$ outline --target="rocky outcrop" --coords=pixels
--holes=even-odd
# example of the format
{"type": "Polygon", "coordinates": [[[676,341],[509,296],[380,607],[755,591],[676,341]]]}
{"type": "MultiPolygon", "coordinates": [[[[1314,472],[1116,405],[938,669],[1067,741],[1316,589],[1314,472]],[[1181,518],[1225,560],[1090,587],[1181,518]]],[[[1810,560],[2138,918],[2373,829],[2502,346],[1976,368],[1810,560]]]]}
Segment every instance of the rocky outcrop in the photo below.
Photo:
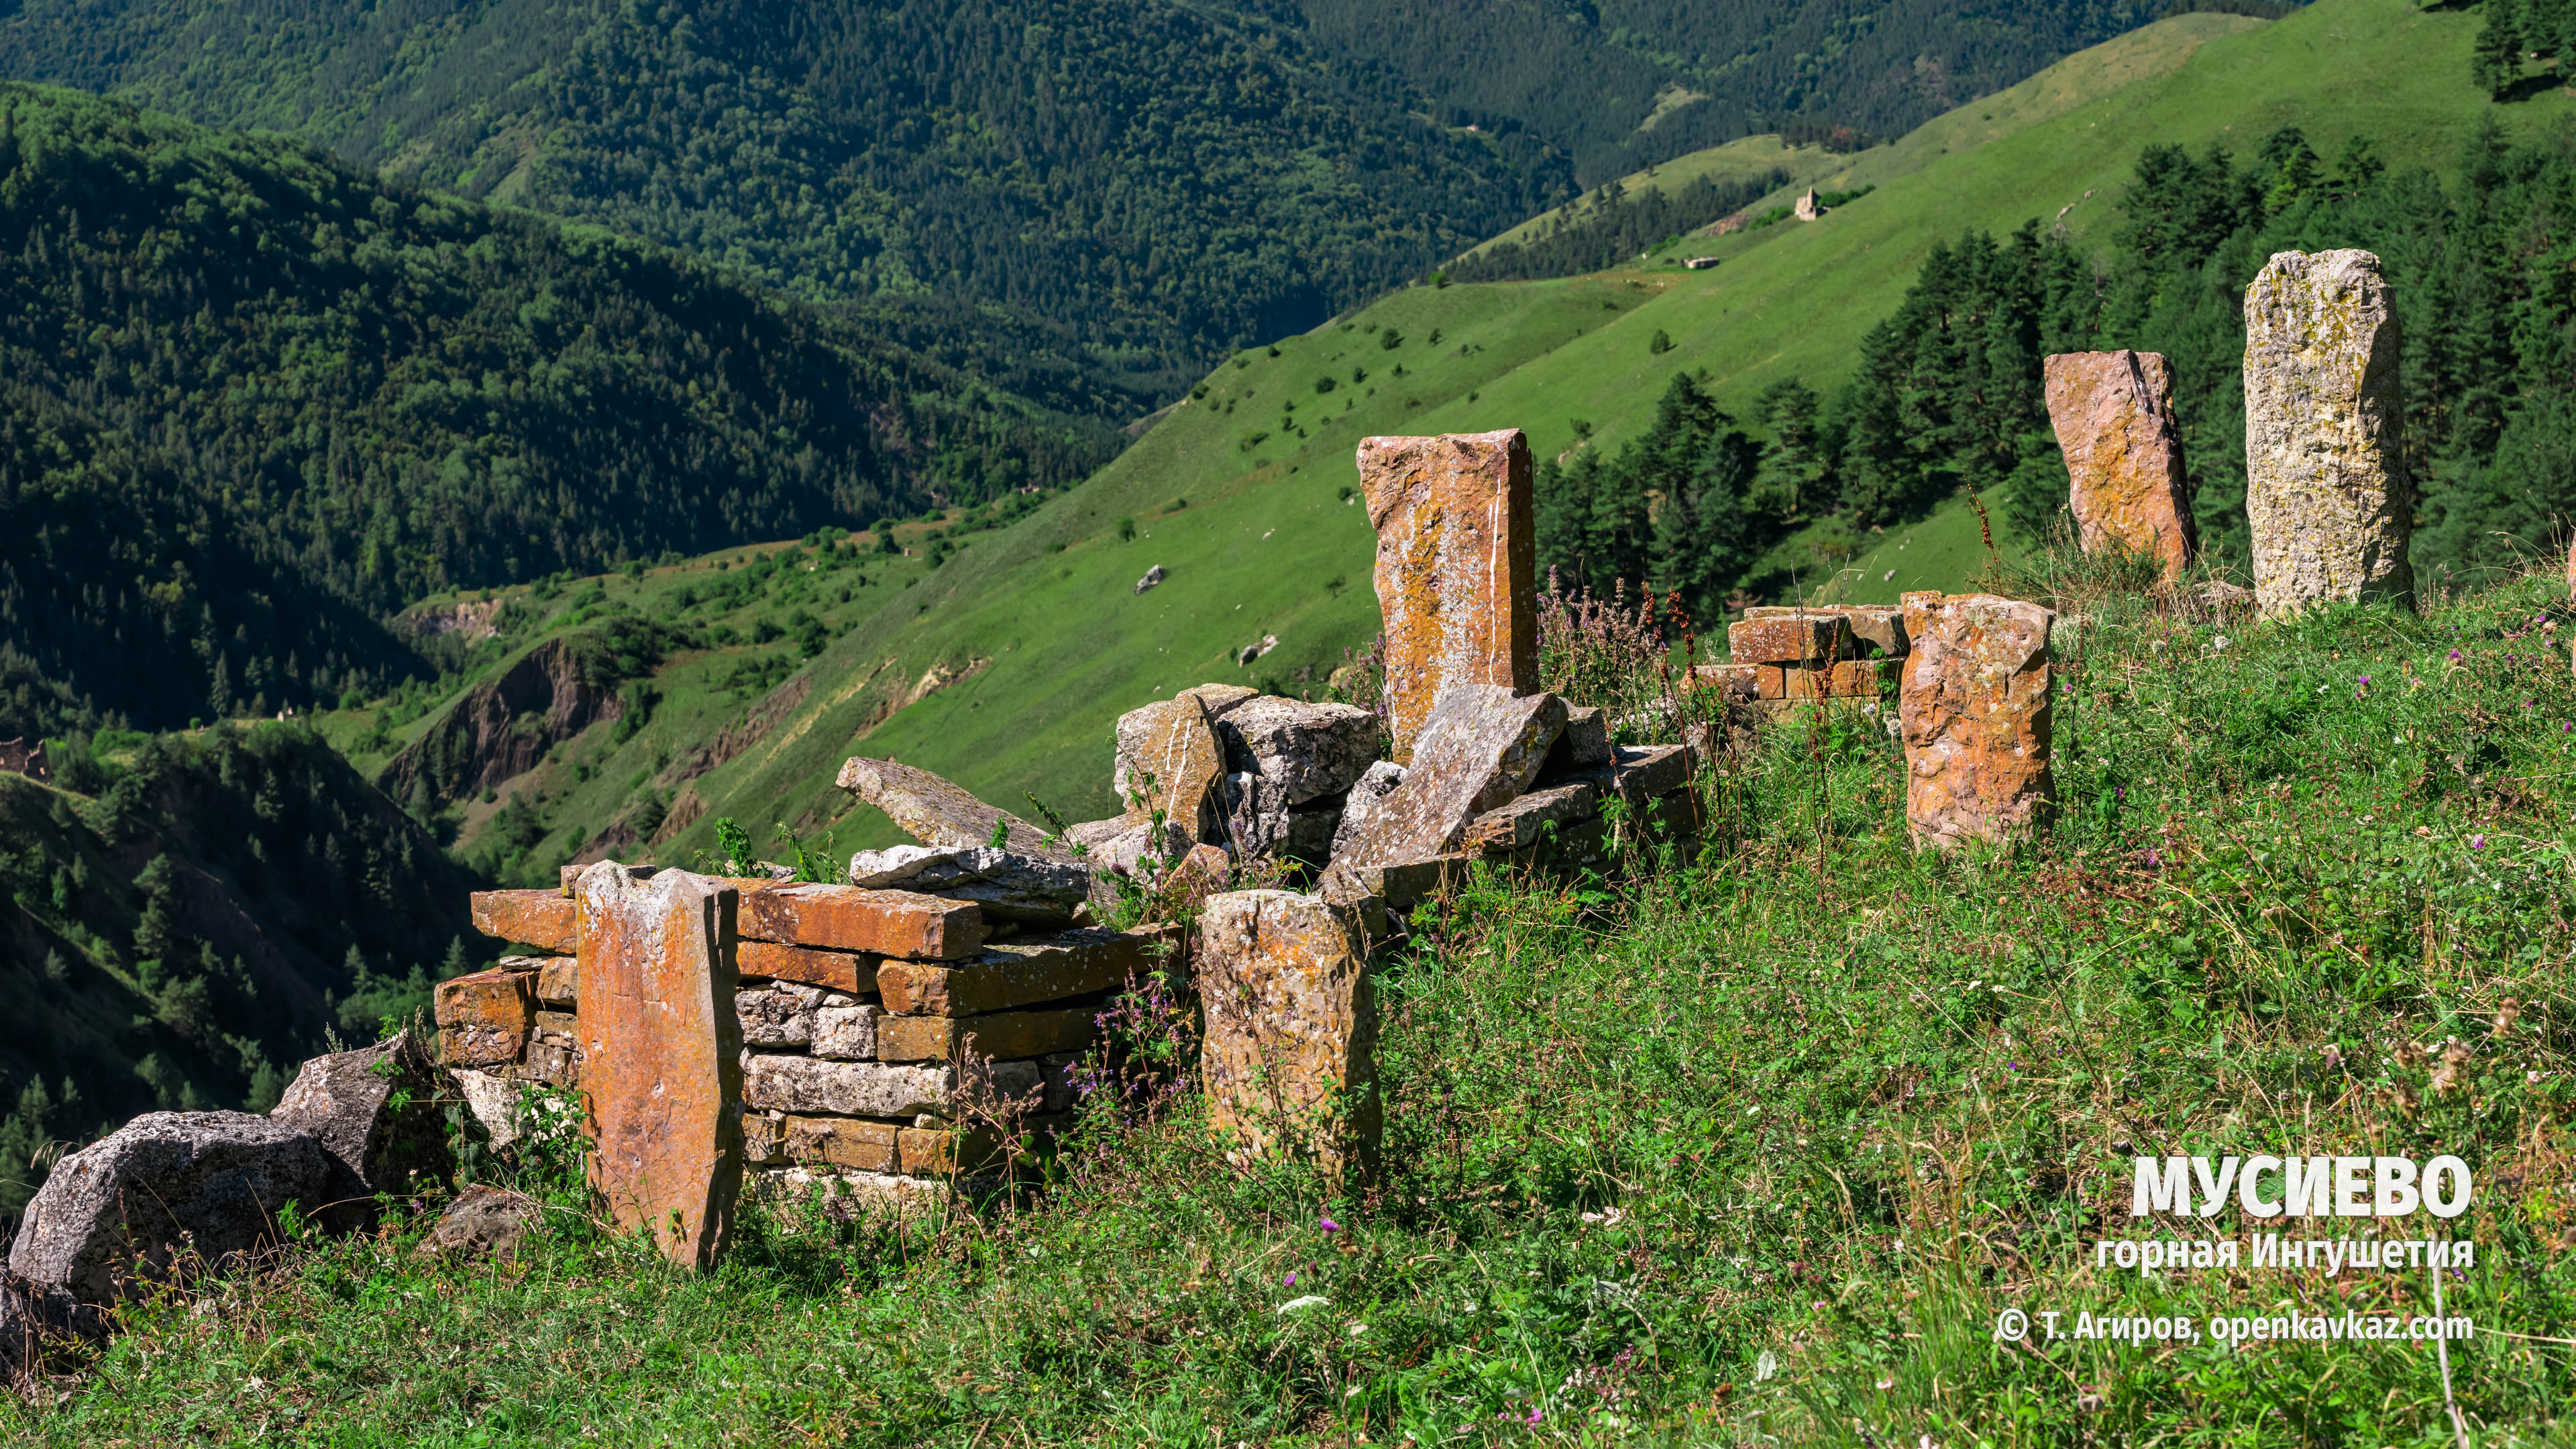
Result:
{"type": "Polygon", "coordinates": [[[1485,434],[1364,438],[1358,448],[1358,468],[1377,542],[1374,580],[1384,622],[1384,688],[1389,711],[1393,759],[1407,764],[1440,695],[1451,686],[1473,683],[1527,695],[1539,687],[1531,459],[1525,436],[1517,429],[1485,434]]]}
{"type": "Polygon", "coordinates": [[[556,745],[600,721],[617,718],[621,708],[614,690],[592,678],[572,640],[556,639],[533,648],[498,677],[472,689],[386,765],[377,783],[395,801],[409,800],[418,782],[426,780],[436,801],[452,801],[498,785],[534,767],[556,745]]]}
{"type": "Polygon", "coordinates": [[[2258,608],[2267,617],[2317,602],[2412,598],[2413,578],[2408,553],[2416,497],[2402,451],[2399,323],[2378,257],[2365,250],[2275,253],[2246,293],[2244,363],[2248,515],[2258,608]]]}
{"type": "Polygon", "coordinates": [[[281,1240],[279,1210],[292,1203],[309,1212],[328,1201],[335,1166],[313,1134],[285,1121],[233,1112],[155,1112],[137,1118],[113,1134],[61,1160],[26,1209],[9,1258],[9,1270],[35,1283],[64,1290],[84,1304],[113,1305],[195,1260],[213,1268],[281,1240]]]}
{"type": "Polygon", "coordinates": [[[2194,543],[2181,437],[2173,409],[2171,371],[2162,354],[2122,350],[2051,355],[2045,362],[2045,395],[2054,431],[2070,473],[2070,504],[2084,550],[2120,548],[2159,557],[2169,583],[2188,565],[2194,543]]]}

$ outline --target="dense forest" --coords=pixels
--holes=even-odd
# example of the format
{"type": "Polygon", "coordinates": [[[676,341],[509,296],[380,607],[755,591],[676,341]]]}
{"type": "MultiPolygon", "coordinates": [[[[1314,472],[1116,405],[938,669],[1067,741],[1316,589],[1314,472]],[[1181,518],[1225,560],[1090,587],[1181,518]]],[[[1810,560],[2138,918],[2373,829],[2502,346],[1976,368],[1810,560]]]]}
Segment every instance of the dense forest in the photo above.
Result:
{"type": "Polygon", "coordinates": [[[1466,282],[1514,280],[1574,275],[1601,270],[1629,260],[1660,242],[1723,219],[1791,180],[1787,172],[1776,169],[1759,176],[1722,182],[1703,176],[1671,189],[1645,184],[1632,193],[1614,179],[1586,197],[1580,207],[1553,213],[1525,240],[1501,241],[1444,269],[1452,280],[1466,282]]]}
{"type": "Polygon", "coordinates": [[[267,723],[182,737],[108,733],[50,741],[54,787],[0,774],[0,880],[13,904],[0,935],[0,988],[9,993],[14,1029],[0,1035],[0,1214],[15,1213],[41,1173],[30,1162],[49,1140],[84,1141],[144,1110],[272,1105],[299,1062],[326,1049],[329,1039],[374,1040],[380,1021],[426,1006],[432,977],[468,964],[464,899],[473,882],[414,824],[301,725],[267,723]]]}
{"type": "Polygon", "coordinates": [[[2005,518],[2028,538],[2050,529],[2064,508],[2067,480],[2044,407],[2041,363],[2050,352],[2128,347],[2165,353],[2173,367],[2200,540],[2220,564],[2246,562],[2241,294],[2274,251],[2364,247],[2382,257],[2401,318],[2407,457],[2422,494],[2413,556],[2421,579],[2459,578],[2563,547],[2576,507],[2576,305],[2557,238],[2576,229],[2576,129],[2559,129],[2516,147],[2492,126],[2470,141],[2453,187],[2427,171],[2387,172],[2363,137],[2327,161],[2292,127],[2273,132],[2248,158],[2155,145],[2144,150],[2108,255],[2092,256],[2034,222],[2003,241],[1973,233],[1934,251],[1897,311],[1869,333],[1851,379],[1828,399],[1791,380],[1769,389],[1749,422],[1771,440],[1758,446],[1687,377],[1675,379],[1652,430],[1611,458],[1586,448],[1566,466],[1542,465],[1539,522],[1543,560],[1579,583],[1649,579],[1711,618],[1735,593],[1772,594],[1860,530],[1912,518],[1963,490],[2003,489],[2005,518]]]}
{"type": "Polygon", "coordinates": [[[0,631],[0,734],[42,735],[114,721],[154,729],[370,692],[424,665],[381,621],[423,593],[782,536],[1078,480],[1115,450],[1106,427],[1047,414],[832,318],[758,295],[668,251],[356,176],[289,143],[207,132],[64,91],[0,88],[0,631]]]}
{"type": "Polygon", "coordinates": [[[1476,134],[1426,121],[1410,89],[1361,83],[1274,19],[1233,7],[1149,0],[1133,5],[717,0],[681,11],[636,0],[353,6],[314,0],[38,0],[0,24],[0,75],[116,94],[213,124],[293,130],[362,167],[683,247],[808,300],[863,300],[936,330],[1045,402],[1123,421],[1174,399],[1227,350],[1302,330],[1575,193],[1570,161],[1541,136],[1476,134]]]}
{"type": "MultiPolygon", "coordinates": [[[[1406,0],[1153,0],[1113,7],[1049,0],[1002,6],[987,0],[714,0],[682,10],[638,0],[480,0],[352,6],[332,0],[31,0],[0,21],[0,75],[117,95],[211,124],[288,130],[364,169],[667,242],[810,301],[851,303],[919,348],[1051,407],[1122,422],[1172,401],[1229,350],[1300,331],[1608,178],[1755,131],[1886,136],[2185,4],[2170,0],[1898,0],[1892,4],[1506,0],[1460,8],[1406,0]]],[[[2205,0],[2227,8],[2279,14],[2281,0],[2205,0]]]]}
{"type": "Polygon", "coordinates": [[[1422,90],[1452,123],[1541,135],[1573,156],[1578,178],[1586,186],[1741,136],[1834,125],[1895,136],[1956,105],[2013,84],[2063,56],[2169,14],[2209,8],[2276,18],[2296,7],[2278,0],[2085,0],[2079,4],[2044,0],[1903,0],[1863,7],[1817,0],[1586,0],[1501,0],[1465,6],[1422,0],[1265,0],[1270,9],[1299,17],[1310,40],[1346,63],[1422,90]]]}

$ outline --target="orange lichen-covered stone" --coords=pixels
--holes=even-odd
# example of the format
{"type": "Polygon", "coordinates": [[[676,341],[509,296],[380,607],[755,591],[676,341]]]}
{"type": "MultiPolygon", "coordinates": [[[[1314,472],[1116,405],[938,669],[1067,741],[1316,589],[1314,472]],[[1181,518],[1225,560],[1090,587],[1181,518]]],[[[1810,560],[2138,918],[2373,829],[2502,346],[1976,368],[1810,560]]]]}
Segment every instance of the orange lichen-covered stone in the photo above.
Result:
{"type": "Polygon", "coordinates": [[[891,1062],[928,1061],[961,1061],[970,1056],[991,1059],[1020,1059],[1085,1048],[1096,1039],[1094,1007],[1009,1012],[967,1018],[887,1016],[876,1023],[877,1060],[891,1062]]]}
{"type": "Polygon", "coordinates": [[[1845,619],[1832,613],[1785,613],[1749,617],[1728,627],[1730,658],[1736,664],[1810,665],[1825,662],[1852,652],[1852,637],[1845,619]]]}
{"type": "Polygon", "coordinates": [[[785,1120],[780,1149],[790,1161],[825,1164],[874,1172],[896,1171],[899,1124],[841,1117],[788,1116],[785,1120]]]}
{"type": "Polygon", "coordinates": [[[790,883],[752,891],[742,896],[741,932],[746,937],[822,949],[937,960],[969,957],[979,952],[986,934],[979,905],[908,892],[819,883],[790,883]]]}
{"type": "Polygon", "coordinates": [[[1202,917],[1197,975],[1205,1016],[1201,1064],[1212,1126],[1235,1137],[1238,1155],[1277,1149],[1311,1154],[1338,1168],[1362,1165],[1374,1155],[1383,1114],[1375,1088],[1376,1006],[1358,913],[1317,896],[1248,890],[1211,897],[1202,917]]]}
{"type": "Polygon", "coordinates": [[[854,953],[823,950],[770,941],[744,940],[738,944],[737,970],[741,978],[782,980],[824,987],[856,996],[874,992],[878,958],[854,953]]]}
{"type": "Polygon", "coordinates": [[[434,994],[435,1019],[440,1030],[441,1057],[448,1066],[482,1067],[516,1062],[523,1053],[535,1014],[532,973],[501,968],[480,972],[439,983],[434,994]]]}
{"type": "Polygon", "coordinates": [[[1908,770],[1907,820],[1916,842],[1948,847],[1970,840],[1996,842],[2037,827],[2054,790],[2050,766],[2052,687],[2048,637],[2053,612],[2039,605],[1983,595],[1952,596],[1908,594],[1905,619],[1913,645],[1901,676],[1900,723],[1908,770]]]}
{"type": "Polygon", "coordinates": [[[2159,557],[2168,581],[2178,578],[2189,562],[2194,540],[2182,445],[2172,403],[2172,372],[2161,354],[2123,350],[2050,355],[2045,362],[2045,396],[2055,434],[2070,474],[2070,502],[2085,551],[2122,548],[2159,557]]]}
{"type": "Polygon", "coordinates": [[[1385,689],[1395,761],[1406,764],[1441,692],[1464,683],[1495,685],[1521,695],[1539,689],[1535,553],[1529,449],[1519,429],[1484,434],[1363,438],[1357,462],[1377,543],[1374,581],[1383,616],[1385,689]]]}
{"type": "Polygon", "coordinates": [[[575,889],[582,998],[578,1026],[584,1049],[582,1084],[597,1137],[589,1163],[592,1181],[619,1227],[644,1227],[672,1262],[703,1269],[713,1264],[730,1230],[744,1166],[742,1034],[736,1011],[735,925],[738,891],[676,869],[639,883],[611,862],[584,873],[575,889]]]}
{"type": "Polygon", "coordinates": [[[487,936],[537,947],[548,954],[571,955],[575,949],[574,903],[555,890],[502,890],[471,893],[470,916],[474,929],[487,936]]]}

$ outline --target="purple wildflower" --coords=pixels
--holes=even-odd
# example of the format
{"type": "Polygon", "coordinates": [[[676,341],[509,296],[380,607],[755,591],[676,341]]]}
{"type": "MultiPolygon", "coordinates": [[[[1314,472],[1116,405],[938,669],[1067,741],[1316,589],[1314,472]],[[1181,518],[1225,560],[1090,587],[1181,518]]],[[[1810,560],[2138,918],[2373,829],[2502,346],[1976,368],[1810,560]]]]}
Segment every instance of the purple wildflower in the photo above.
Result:
{"type": "Polygon", "coordinates": [[[2483,849],[2487,838],[2482,834],[2473,834],[2468,841],[2472,850],[2483,849]]]}
{"type": "Polygon", "coordinates": [[[1319,1220],[1323,1230],[1329,1233],[1339,1231],[1339,1225],[1328,1216],[1322,1216],[1319,1220]]]}
{"type": "Polygon", "coordinates": [[[2454,649],[2449,652],[2448,658],[2452,661],[2456,662],[2462,659],[2461,651],[2454,649]]]}
{"type": "Polygon", "coordinates": [[[1297,1276],[1296,1272],[1292,1270],[1286,1274],[1283,1286],[1293,1287],[1296,1281],[1297,1276]]]}

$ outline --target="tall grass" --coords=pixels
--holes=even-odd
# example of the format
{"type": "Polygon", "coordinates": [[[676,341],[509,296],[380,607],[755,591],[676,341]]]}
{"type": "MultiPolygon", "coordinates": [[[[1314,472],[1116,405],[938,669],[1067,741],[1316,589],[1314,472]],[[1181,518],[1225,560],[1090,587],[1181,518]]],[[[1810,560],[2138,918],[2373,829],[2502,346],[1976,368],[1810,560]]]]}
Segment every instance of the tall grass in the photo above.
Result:
{"type": "MultiPolygon", "coordinates": [[[[1426,912],[1382,979],[1386,1168],[1374,1182],[1336,1187],[1293,1163],[1226,1166],[1190,1097],[1102,1093],[1042,1188],[914,1217],[834,1221],[793,1203],[752,1212],[730,1262],[692,1278],[570,1215],[514,1265],[466,1269],[412,1257],[417,1218],[381,1237],[303,1245],[268,1273],[143,1309],[61,1404],[13,1411],[27,1443],[1245,1443],[2452,1444],[2440,1364],[2424,1344],[1997,1342],[2002,1310],[2164,1314],[2423,1311],[2427,1274],[2185,1270],[2151,1278],[2094,1267],[2104,1237],[2245,1234],[2241,1216],[2141,1225],[2128,1216],[2132,1157],[2176,1153],[2460,1154],[2476,1174],[2472,1209],[2434,1234],[2476,1238],[2478,1265],[2443,1285],[2479,1336],[2449,1346],[2451,1392],[2477,1442],[2563,1441],[2576,1327],[2576,1187],[2563,1127],[2576,1102],[2569,885],[2576,723],[2564,585],[2534,577],[2416,614],[2338,607],[2260,626],[2096,599],[2059,666],[2058,815],[2048,836],[2005,850],[1916,855],[1904,839],[1898,745],[1856,715],[1795,716],[1710,774],[1711,845],[1644,840],[1623,882],[1484,874],[1426,912]]],[[[1127,1050],[1186,1041],[1186,1021],[1147,1011],[1127,1050]]]]}

